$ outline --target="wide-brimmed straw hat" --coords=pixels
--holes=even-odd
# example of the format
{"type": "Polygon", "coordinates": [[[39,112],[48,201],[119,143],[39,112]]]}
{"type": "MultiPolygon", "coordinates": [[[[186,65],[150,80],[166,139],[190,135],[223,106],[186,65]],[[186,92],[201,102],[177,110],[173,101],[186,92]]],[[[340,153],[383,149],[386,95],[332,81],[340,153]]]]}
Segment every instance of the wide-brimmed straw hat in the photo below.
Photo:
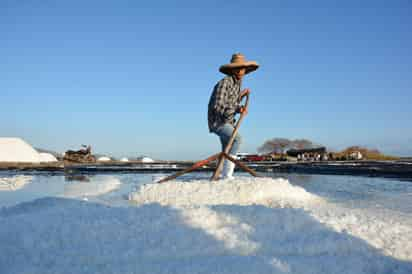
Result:
{"type": "Polygon", "coordinates": [[[232,74],[232,70],[236,68],[245,68],[246,70],[246,74],[256,70],[259,66],[256,61],[246,61],[246,60],[243,54],[239,53],[235,53],[234,55],[233,53],[231,60],[229,64],[222,65],[219,69],[219,71],[225,74],[230,75],[232,74]]]}

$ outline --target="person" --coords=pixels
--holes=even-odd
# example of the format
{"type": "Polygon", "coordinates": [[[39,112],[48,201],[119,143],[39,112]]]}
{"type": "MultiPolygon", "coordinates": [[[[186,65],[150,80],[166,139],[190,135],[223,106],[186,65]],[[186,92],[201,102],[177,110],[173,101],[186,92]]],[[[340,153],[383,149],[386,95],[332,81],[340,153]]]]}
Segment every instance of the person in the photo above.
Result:
{"type": "MultiPolygon", "coordinates": [[[[208,104],[208,123],[209,131],[217,135],[220,139],[223,152],[226,147],[234,130],[235,122],[235,115],[239,113],[246,115],[247,113],[247,109],[241,105],[242,98],[250,93],[250,89],[245,89],[241,91],[242,80],[245,75],[255,70],[260,66],[254,61],[246,61],[245,57],[240,53],[234,53],[229,64],[222,65],[219,69],[219,71],[227,75],[215,85],[208,104]]],[[[222,171],[222,178],[227,179],[232,179],[235,166],[235,164],[226,159],[222,171]]],[[[234,158],[239,149],[241,142],[241,135],[238,133],[235,139],[229,154],[234,158]]]]}

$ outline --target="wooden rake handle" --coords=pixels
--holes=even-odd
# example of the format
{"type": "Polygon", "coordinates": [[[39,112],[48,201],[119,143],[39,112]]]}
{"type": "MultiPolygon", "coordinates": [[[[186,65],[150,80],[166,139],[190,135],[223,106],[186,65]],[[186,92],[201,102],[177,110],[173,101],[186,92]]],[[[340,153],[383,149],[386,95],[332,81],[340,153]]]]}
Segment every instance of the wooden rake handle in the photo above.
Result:
{"type": "Polygon", "coordinates": [[[180,176],[193,171],[204,166],[220,157],[221,153],[216,153],[218,154],[213,155],[208,158],[197,162],[190,167],[184,170],[178,172],[174,174],[162,179],[156,182],[159,183],[163,183],[174,179],[180,176]]]}

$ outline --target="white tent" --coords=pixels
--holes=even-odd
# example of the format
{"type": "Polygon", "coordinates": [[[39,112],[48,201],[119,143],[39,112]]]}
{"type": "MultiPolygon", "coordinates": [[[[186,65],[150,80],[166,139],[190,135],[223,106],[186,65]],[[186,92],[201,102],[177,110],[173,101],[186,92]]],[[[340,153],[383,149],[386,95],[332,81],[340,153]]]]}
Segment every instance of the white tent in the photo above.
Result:
{"type": "Polygon", "coordinates": [[[0,162],[13,162],[40,163],[40,158],[39,153],[30,145],[21,139],[19,138],[5,138],[1,137],[0,140],[0,162]]]}

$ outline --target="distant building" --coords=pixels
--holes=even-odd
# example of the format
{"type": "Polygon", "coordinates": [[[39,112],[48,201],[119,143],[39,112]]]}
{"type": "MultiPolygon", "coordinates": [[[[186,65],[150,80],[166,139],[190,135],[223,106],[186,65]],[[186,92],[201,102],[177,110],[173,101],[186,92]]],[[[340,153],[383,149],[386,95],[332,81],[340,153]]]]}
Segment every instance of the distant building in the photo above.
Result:
{"type": "Polygon", "coordinates": [[[357,151],[354,151],[349,154],[349,158],[352,160],[361,160],[363,158],[363,154],[362,156],[361,152],[357,151]]]}
{"type": "Polygon", "coordinates": [[[252,155],[252,153],[238,152],[236,155],[236,159],[239,160],[245,160],[247,156],[252,155]]]}
{"type": "Polygon", "coordinates": [[[326,148],[324,147],[320,147],[318,148],[300,149],[291,149],[286,152],[288,156],[294,157],[298,157],[298,155],[305,155],[305,158],[307,158],[307,156],[312,157],[310,156],[315,157],[315,155],[322,155],[326,154],[326,148]]]}

